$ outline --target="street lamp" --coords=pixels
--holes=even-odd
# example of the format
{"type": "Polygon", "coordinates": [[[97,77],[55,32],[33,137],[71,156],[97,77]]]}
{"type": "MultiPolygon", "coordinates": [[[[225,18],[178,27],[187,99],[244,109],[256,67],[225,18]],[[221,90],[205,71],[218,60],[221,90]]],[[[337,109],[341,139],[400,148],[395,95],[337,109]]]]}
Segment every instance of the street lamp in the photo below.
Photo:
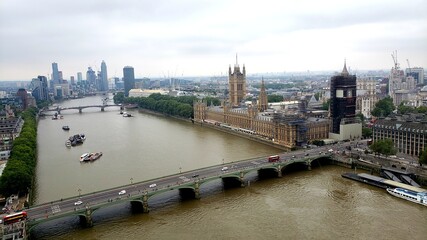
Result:
{"type": "Polygon", "coordinates": [[[81,195],[81,189],[79,187],[78,191],[79,193],[79,198],[81,195]]]}
{"type": "Polygon", "coordinates": [[[224,157],[222,160],[222,164],[224,164],[224,157]]]}
{"type": "Polygon", "coordinates": [[[133,183],[133,178],[131,176],[130,181],[132,185],[133,183]]]}
{"type": "Polygon", "coordinates": [[[182,170],[181,165],[179,168],[179,171],[181,174],[182,170]]]}

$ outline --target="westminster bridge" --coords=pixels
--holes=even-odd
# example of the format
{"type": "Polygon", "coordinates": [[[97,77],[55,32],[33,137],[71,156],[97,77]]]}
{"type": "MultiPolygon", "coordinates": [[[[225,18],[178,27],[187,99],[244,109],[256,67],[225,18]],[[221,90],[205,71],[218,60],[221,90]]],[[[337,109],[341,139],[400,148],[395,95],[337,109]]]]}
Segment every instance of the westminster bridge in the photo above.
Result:
{"type": "Polygon", "coordinates": [[[82,223],[89,227],[93,225],[92,214],[99,209],[126,202],[129,202],[140,209],[145,213],[149,212],[149,204],[152,197],[157,196],[169,191],[178,190],[181,197],[192,198],[197,199],[201,198],[200,190],[206,183],[221,179],[225,187],[228,186],[235,186],[244,187],[247,183],[245,176],[252,172],[257,172],[258,176],[263,175],[275,176],[280,177],[289,170],[294,169],[304,169],[311,170],[311,167],[319,166],[327,163],[331,161],[339,161],[333,153],[328,153],[326,148],[317,148],[294,152],[286,152],[280,155],[280,160],[276,162],[268,162],[267,158],[256,158],[238,161],[228,164],[222,164],[203,168],[140,182],[137,182],[122,186],[81,195],[71,197],[33,206],[25,210],[28,216],[27,227],[29,231],[34,227],[39,224],[68,216],[79,216],[82,223]]]}

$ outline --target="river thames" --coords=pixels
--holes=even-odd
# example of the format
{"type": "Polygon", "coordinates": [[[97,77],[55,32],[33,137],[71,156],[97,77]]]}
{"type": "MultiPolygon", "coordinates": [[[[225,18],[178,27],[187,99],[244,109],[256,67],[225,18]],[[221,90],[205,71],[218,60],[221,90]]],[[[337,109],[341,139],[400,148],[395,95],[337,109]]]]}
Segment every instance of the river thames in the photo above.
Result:
{"type": "MultiPolygon", "coordinates": [[[[77,217],[67,217],[37,226],[31,234],[37,239],[250,239],[424,239],[427,234],[427,208],[391,196],[384,190],[342,178],[341,173],[352,170],[335,166],[323,166],[309,171],[296,172],[277,178],[257,181],[256,173],[251,178],[251,184],[244,188],[223,189],[220,181],[210,184],[201,194],[201,199],[181,201],[176,191],[156,197],[149,201],[151,211],[147,214],[133,213],[130,204],[120,204],[109,208],[97,210],[93,215],[94,224],[93,228],[82,228],[77,217]]],[[[280,150],[242,138],[174,119],[128,110],[135,117],[125,118],[120,115],[118,107],[111,107],[102,112],[97,108],[84,109],[82,115],[76,110],[64,111],[62,120],[53,120],[49,117],[41,118],[38,124],[38,160],[34,197],[36,204],[96,191],[208,166],[256,157],[277,154],[280,150]],[[83,132],[87,138],[84,144],[70,148],[64,147],[67,137],[83,132]],[[103,157],[91,163],[79,163],[79,156],[85,152],[96,152],[103,151],[103,157]],[[71,126],[69,132],[61,130],[63,125],[71,126]]],[[[101,103],[101,95],[82,99],[64,101],[61,106],[82,106],[101,103]]]]}

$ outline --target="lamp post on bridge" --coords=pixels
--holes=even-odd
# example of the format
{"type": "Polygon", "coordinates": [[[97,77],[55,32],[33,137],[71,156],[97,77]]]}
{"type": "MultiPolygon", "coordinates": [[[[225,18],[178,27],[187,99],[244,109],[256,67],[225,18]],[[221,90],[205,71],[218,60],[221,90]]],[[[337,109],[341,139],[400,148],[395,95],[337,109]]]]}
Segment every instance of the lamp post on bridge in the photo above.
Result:
{"type": "Polygon", "coordinates": [[[182,173],[182,167],[180,165],[179,169],[179,173],[182,173]]]}
{"type": "Polygon", "coordinates": [[[81,189],[79,188],[78,190],[79,194],[79,199],[81,196],[81,189]]]}
{"type": "Polygon", "coordinates": [[[132,185],[133,183],[133,178],[131,176],[130,181],[132,185]]]}

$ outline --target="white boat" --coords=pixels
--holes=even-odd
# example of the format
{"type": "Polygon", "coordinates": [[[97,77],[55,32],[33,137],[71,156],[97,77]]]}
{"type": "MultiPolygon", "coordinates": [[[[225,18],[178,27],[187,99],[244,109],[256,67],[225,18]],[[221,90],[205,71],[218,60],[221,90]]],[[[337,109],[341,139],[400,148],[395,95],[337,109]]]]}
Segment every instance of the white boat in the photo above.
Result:
{"type": "Polygon", "coordinates": [[[80,162],[89,161],[90,157],[91,157],[91,153],[85,153],[81,155],[80,158],[80,162]]]}
{"type": "Polygon", "coordinates": [[[387,188],[387,192],[392,195],[412,202],[417,203],[422,205],[427,206],[427,191],[425,192],[420,192],[422,193],[411,191],[406,189],[400,188],[387,188]]]}
{"type": "Polygon", "coordinates": [[[125,112],[124,111],[122,116],[125,117],[131,117],[133,116],[129,113],[125,112]]]}

